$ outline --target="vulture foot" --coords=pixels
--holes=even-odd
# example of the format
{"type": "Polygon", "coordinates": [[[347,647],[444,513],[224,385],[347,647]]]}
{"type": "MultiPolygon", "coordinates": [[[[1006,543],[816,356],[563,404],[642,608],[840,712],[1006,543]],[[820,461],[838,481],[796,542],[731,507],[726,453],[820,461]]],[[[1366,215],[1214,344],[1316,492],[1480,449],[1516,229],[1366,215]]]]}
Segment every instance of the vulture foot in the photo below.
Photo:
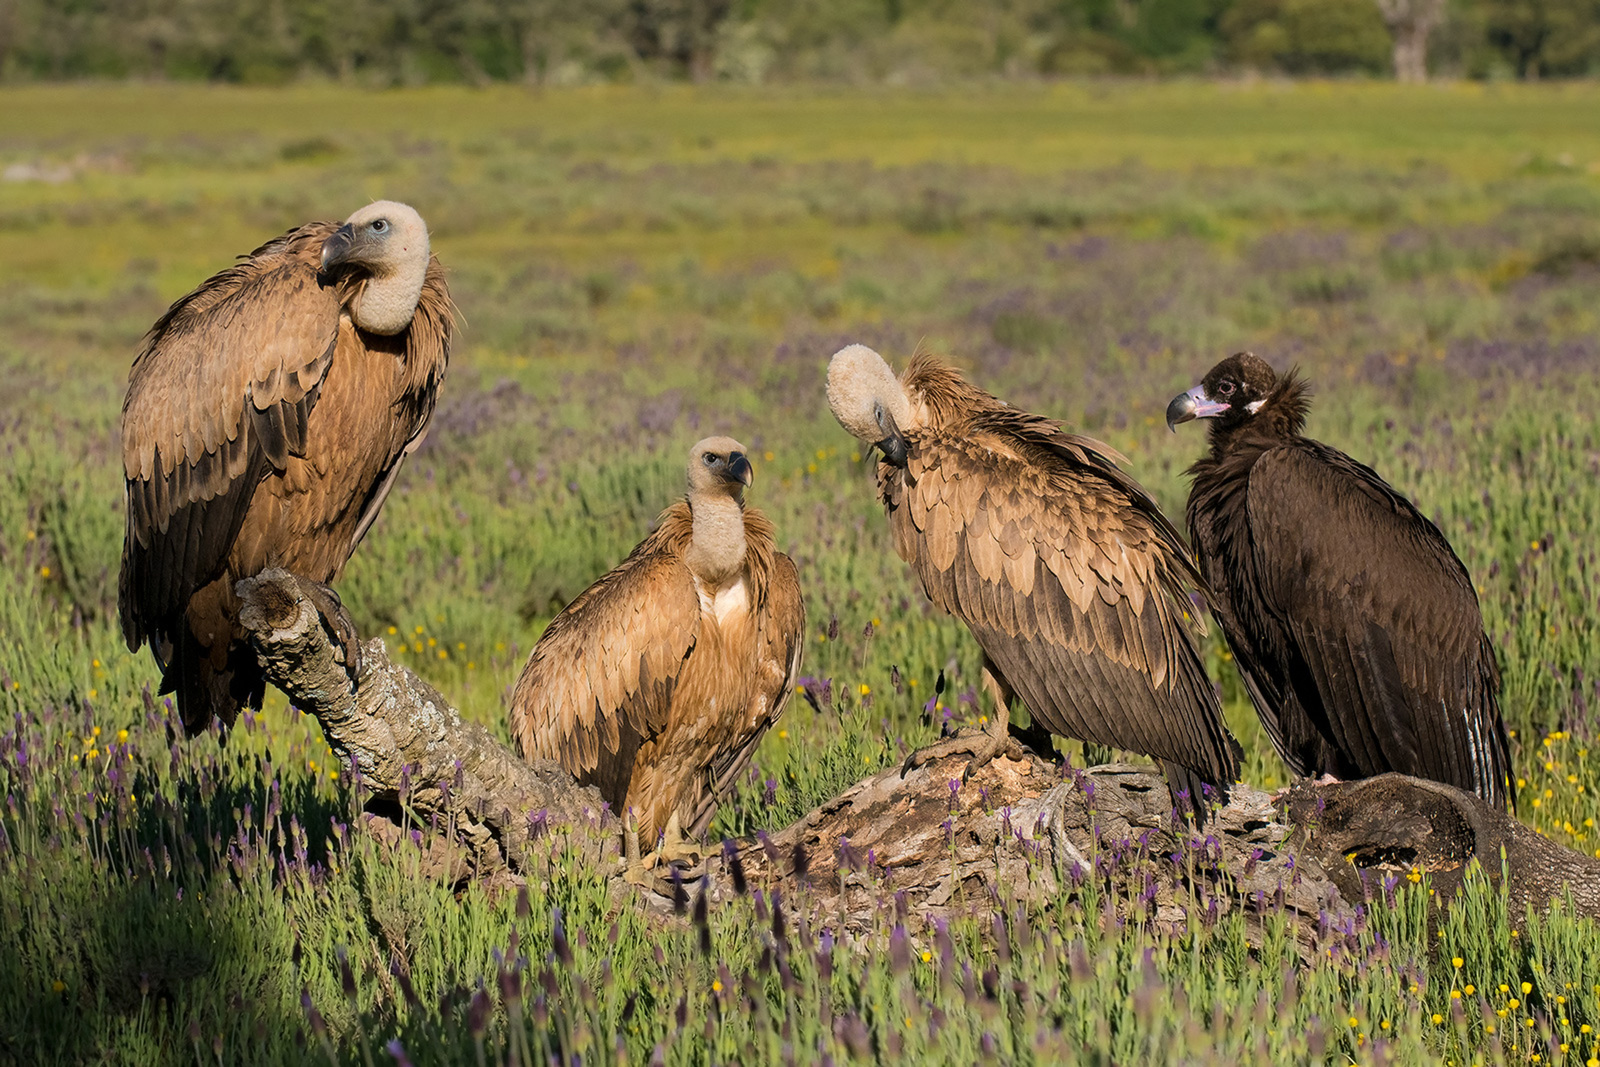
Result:
{"type": "Polygon", "coordinates": [[[702,877],[706,871],[700,846],[692,841],[679,840],[669,845],[665,843],[640,861],[630,862],[622,874],[622,880],[667,896],[672,895],[672,873],[676,869],[679,883],[688,883],[702,877]]]}
{"type": "Polygon", "coordinates": [[[963,773],[963,781],[1001,754],[1013,759],[1026,760],[1026,750],[1022,743],[1011,734],[1002,721],[987,729],[971,727],[963,728],[950,738],[915,751],[908,756],[902,766],[902,779],[913,770],[956,754],[968,753],[971,757],[963,773]]]}
{"type": "Polygon", "coordinates": [[[360,642],[354,623],[338,595],[330,586],[302,579],[301,588],[321,617],[325,627],[343,653],[345,669],[353,687],[358,683],[361,663],[360,642]]]}
{"type": "Polygon", "coordinates": [[[630,833],[626,846],[628,857],[623,877],[628,882],[660,892],[668,891],[672,871],[676,869],[681,882],[692,882],[703,875],[704,850],[702,846],[681,836],[674,821],[669,827],[657,849],[641,859],[638,858],[636,832],[630,833]]]}

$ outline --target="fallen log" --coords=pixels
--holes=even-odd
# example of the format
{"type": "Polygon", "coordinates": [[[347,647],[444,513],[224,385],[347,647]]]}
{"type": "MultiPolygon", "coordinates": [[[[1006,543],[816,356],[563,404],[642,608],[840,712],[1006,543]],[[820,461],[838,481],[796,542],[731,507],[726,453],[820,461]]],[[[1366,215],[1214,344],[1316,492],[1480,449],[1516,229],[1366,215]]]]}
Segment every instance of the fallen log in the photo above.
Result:
{"type": "Polygon", "coordinates": [[[964,781],[961,756],[870,775],[784,830],[715,848],[699,870],[639,891],[621,880],[620,825],[592,788],[579,788],[555,763],[526,763],[405,667],[391,662],[381,639],[363,645],[360,683],[352,687],[332,633],[294,575],[274,569],[240,583],[241,617],[268,679],[322,725],[328,744],[368,794],[369,830],[397,844],[402,824],[439,826],[449,832],[426,845],[436,867],[458,877],[520,878],[537,859],[530,845],[548,833],[614,871],[619,894],[637,893],[644,905],[664,912],[683,902],[682,882],[698,880],[713,901],[745,884],[805,892],[810,906],[843,933],[866,932],[886,906],[938,918],[1056,894],[1091,880],[1120,890],[1100,897],[1122,917],[1180,928],[1194,914],[1209,922],[1238,910],[1253,924],[1279,909],[1294,915],[1300,950],[1311,953],[1350,907],[1425,871],[1441,899],[1451,897],[1476,859],[1496,884],[1504,884],[1516,911],[1570,893],[1578,913],[1600,918],[1600,862],[1557,845],[1459,789],[1398,775],[1320,786],[1304,782],[1279,798],[1241,784],[1202,828],[1174,821],[1165,784],[1153,769],[1114,764],[1080,770],[1036,757],[997,758],[964,781]]]}

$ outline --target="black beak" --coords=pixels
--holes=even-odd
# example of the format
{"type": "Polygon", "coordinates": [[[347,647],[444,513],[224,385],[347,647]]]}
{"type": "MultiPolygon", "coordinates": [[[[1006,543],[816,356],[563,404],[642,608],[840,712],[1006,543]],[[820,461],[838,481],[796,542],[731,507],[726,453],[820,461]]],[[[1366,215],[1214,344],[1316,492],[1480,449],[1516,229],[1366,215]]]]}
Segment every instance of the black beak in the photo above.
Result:
{"type": "Polygon", "coordinates": [[[324,273],[331,268],[349,261],[355,242],[355,234],[351,225],[345,224],[324,242],[321,252],[321,269],[324,273]]]}
{"type": "Polygon", "coordinates": [[[907,466],[908,452],[907,444],[892,416],[887,411],[879,411],[878,416],[879,427],[886,435],[875,443],[885,460],[892,465],[903,469],[907,466]]]}
{"type": "Polygon", "coordinates": [[[727,480],[740,483],[747,487],[753,483],[753,469],[746,456],[740,452],[731,452],[728,458],[728,463],[723,475],[727,480]]]}

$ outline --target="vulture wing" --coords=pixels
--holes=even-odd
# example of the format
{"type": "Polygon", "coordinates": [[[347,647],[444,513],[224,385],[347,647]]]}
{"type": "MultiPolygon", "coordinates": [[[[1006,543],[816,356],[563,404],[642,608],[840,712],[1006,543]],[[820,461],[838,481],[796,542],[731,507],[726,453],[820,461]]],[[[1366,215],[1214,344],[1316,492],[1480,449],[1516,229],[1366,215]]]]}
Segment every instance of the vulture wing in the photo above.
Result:
{"type": "Polygon", "coordinates": [[[677,680],[698,638],[701,608],[689,569],[666,535],[666,522],[619,565],[583,592],[554,619],[536,646],[514,689],[510,706],[513,728],[524,758],[556,760],[582,784],[595,784],[616,811],[626,795],[639,745],[665,728],[677,680]]]}
{"type": "Polygon", "coordinates": [[[1299,745],[1289,743],[1298,715],[1304,716],[1292,691],[1283,689],[1280,677],[1267,667],[1283,643],[1275,623],[1264,619],[1262,610],[1251,610],[1260,604],[1253,577],[1245,488],[1248,474],[1215,486],[1198,482],[1188,501],[1187,518],[1194,541],[1201,554],[1200,563],[1208,590],[1208,607],[1222,624],[1235,664],[1273,745],[1298,775],[1309,773],[1299,745]]]}
{"type": "Polygon", "coordinates": [[[788,556],[774,551],[767,572],[766,592],[759,625],[755,687],[744,732],[729,749],[718,754],[711,766],[711,790],[701,801],[690,822],[690,837],[699,837],[708,829],[719,799],[727,794],[748,766],[755,751],[768,729],[780,718],[794,692],[800,669],[804,645],[806,615],[796,567],[788,556]]]}
{"type": "Polygon", "coordinates": [[[1057,430],[1052,422],[1007,411],[989,416],[993,432],[954,436],[915,434],[908,470],[889,485],[888,501],[898,549],[918,571],[931,600],[968,623],[988,657],[1042,725],[1058,734],[1137,751],[1194,771],[1223,791],[1236,775],[1236,756],[1219,705],[1187,627],[1200,625],[1182,585],[1199,579],[1178,534],[1143,491],[1104,456],[1098,444],[1057,430]]]}
{"type": "Polygon", "coordinates": [[[1503,800],[1509,750],[1498,708],[1498,670],[1468,573],[1439,530],[1369,468],[1326,446],[1307,441],[1268,451],[1255,462],[1250,475],[1248,504],[1255,566],[1263,600],[1292,638],[1289,680],[1304,707],[1317,710],[1340,751],[1365,777],[1396,769],[1503,800]]]}
{"type": "Polygon", "coordinates": [[[271,470],[284,470],[289,456],[304,456],[306,424],[334,350],[340,313],[335,295],[318,284],[314,258],[300,253],[300,246],[319,247],[332,224],[305,226],[257,250],[244,262],[215,276],[175,304],[153,327],[132,367],[122,424],[126,485],[127,527],[119,596],[123,632],[132,650],[180,613],[195,590],[220,574],[258,482],[271,470]]]}

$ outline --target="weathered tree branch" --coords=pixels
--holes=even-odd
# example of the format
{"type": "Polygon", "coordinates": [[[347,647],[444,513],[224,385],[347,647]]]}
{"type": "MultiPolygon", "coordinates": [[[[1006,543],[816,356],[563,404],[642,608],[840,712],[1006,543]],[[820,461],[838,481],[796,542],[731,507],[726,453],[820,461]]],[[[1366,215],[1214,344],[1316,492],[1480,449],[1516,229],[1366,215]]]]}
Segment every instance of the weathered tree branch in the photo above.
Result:
{"type": "Polygon", "coordinates": [[[498,742],[482,725],[466,721],[438,692],[404,667],[391,662],[381,639],[364,646],[359,687],[353,691],[333,634],[304,591],[302,579],[275,568],[237,584],[243,605],[239,621],[249,634],[266,675],[300,709],[320,720],[327,742],[343,765],[352,767],[372,797],[369,808],[402,810],[411,820],[425,824],[441,821],[484,863],[492,864],[496,851],[507,858],[517,855],[525,844],[551,827],[597,827],[607,819],[602,800],[593,788],[580,789],[558,765],[544,760],[530,764],[498,742]]]}
{"type": "MultiPolygon", "coordinates": [[[[831,915],[840,931],[867,930],[886,906],[938,917],[1054,894],[1064,883],[1133,886],[1141,892],[1103,895],[1128,917],[1177,926],[1194,913],[1211,922],[1236,909],[1254,924],[1265,911],[1284,908],[1300,918],[1295,932],[1303,952],[1318,951],[1333,918],[1350,905],[1391,888],[1415,869],[1428,872],[1437,893],[1446,900],[1458,889],[1472,858],[1498,883],[1504,876],[1513,909],[1543,905],[1567,890],[1581,913],[1600,918],[1600,862],[1558,846],[1459,789],[1397,775],[1320,787],[1302,783],[1281,800],[1242,784],[1202,831],[1173,824],[1165,783],[1153,770],[1112,764],[1081,771],[1037,759],[996,759],[962,782],[966,760],[955,756],[902,773],[895,767],[866,778],[783,831],[712,851],[704,885],[713,898],[731,893],[740,881],[794,892],[803,884],[812,908],[831,915]]],[[[240,584],[241,616],[268,678],[321,723],[329,744],[372,794],[368,810],[445,826],[468,858],[446,846],[439,861],[463,874],[525,869],[528,843],[547,831],[564,833],[587,856],[616,870],[618,826],[593,789],[579,789],[555,763],[526,764],[409,671],[389,661],[382,640],[365,645],[359,686],[353,692],[332,634],[295,576],[271,570],[240,584]]],[[[662,880],[644,904],[667,909],[681,890],[662,880]]],[[[392,840],[399,835],[376,816],[369,826],[392,840]]]]}

